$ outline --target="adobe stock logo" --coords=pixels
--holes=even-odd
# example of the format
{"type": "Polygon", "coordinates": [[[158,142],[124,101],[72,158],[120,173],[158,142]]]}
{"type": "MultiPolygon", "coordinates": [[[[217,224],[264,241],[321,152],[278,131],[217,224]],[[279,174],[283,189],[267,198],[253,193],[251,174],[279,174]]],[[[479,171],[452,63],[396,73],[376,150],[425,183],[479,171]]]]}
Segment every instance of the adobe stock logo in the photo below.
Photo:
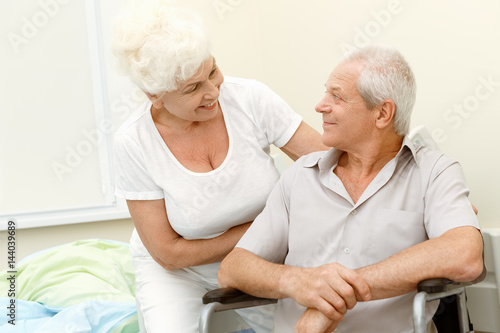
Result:
{"type": "Polygon", "coordinates": [[[75,169],[81,165],[85,158],[92,154],[102,140],[104,136],[111,133],[114,127],[112,123],[109,120],[105,119],[100,122],[98,127],[92,130],[86,130],[80,131],[84,138],[75,145],[74,146],[66,145],[66,155],[63,163],[54,160],[51,165],[53,171],[60,182],[63,182],[64,175],[72,173],[75,169]]]}
{"type": "Polygon", "coordinates": [[[366,46],[383,31],[382,30],[388,27],[392,21],[394,16],[400,14],[404,9],[399,0],[391,0],[387,5],[386,9],[382,9],[377,11],[371,11],[370,16],[371,14],[372,19],[364,24],[363,28],[355,27],[355,35],[352,44],[342,42],[340,45],[341,52],[345,53],[355,48],[361,48],[366,46]]]}
{"type": "Polygon", "coordinates": [[[70,174],[82,164],[86,158],[96,151],[104,138],[112,134],[115,129],[117,124],[119,124],[129,116],[145,99],[144,93],[139,88],[134,88],[130,94],[123,94],[111,104],[110,112],[113,116],[113,121],[108,119],[103,119],[98,123],[96,128],[90,129],[83,129],[79,134],[80,139],[75,145],[65,145],[66,154],[61,160],[56,160],[51,163],[51,167],[59,182],[63,182],[65,177],[70,174]]]}
{"type": "Polygon", "coordinates": [[[235,10],[243,1],[244,0],[216,0],[213,2],[213,6],[215,10],[221,21],[223,21],[227,12],[231,12],[235,10]]]}
{"type": "MultiPolygon", "coordinates": [[[[456,130],[461,127],[465,119],[470,118],[479,108],[480,104],[490,98],[497,90],[500,86],[500,81],[494,81],[492,73],[487,78],[480,76],[476,79],[480,82],[475,87],[474,92],[464,98],[460,103],[456,103],[444,112],[442,117],[445,122],[451,125],[451,129],[456,130]]],[[[442,143],[446,141],[448,137],[446,130],[443,128],[435,128],[431,133],[433,140],[437,143],[442,143]]]]}
{"type": "Polygon", "coordinates": [[[71,0],[40,0],[38,4],[40,8],[30,17],[23,17],[19,33],[11,32],[8,33],[7,37],[12,47],[17,54],[20,46],[28,44],[39,32],[42,29],[48,25],[51,19],[57,16],[60,10],[61,5],[67,4],[71,0]]]}

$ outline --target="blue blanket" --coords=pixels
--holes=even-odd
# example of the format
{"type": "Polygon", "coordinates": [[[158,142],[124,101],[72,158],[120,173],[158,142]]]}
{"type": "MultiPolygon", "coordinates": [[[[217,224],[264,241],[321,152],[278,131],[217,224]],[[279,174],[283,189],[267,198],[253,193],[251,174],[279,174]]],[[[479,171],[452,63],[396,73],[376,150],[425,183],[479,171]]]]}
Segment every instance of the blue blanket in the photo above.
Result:
{"type": "MultiPolygon", "coordinates": [[[[135,303],[131,303],[107,301],[98,301],[90,300],[67,307],[54,307],[35,302],[30,301],[16,300],[16,316],[15,325],[9,324],[8,320],[12,320],[7,316],[2,316],[0,322],[0,332],[4,333],[35,332],[45,333],[66,332],[82,332],[105,333],[111,332],[134,333],[138,332],[137,315],[136,307],[135,303]]],[[[0,307],[5,310],[10,304],[10,299],[2,297],[0,300],[0,307]]]]}

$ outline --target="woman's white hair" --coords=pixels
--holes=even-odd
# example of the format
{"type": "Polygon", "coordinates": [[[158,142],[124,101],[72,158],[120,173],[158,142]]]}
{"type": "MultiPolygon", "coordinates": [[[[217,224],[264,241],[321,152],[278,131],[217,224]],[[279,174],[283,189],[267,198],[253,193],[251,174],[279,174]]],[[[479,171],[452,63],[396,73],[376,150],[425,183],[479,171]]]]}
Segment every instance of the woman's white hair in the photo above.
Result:
{"type": "Polygon", "coordinates": [[[407,135],[409,131],[412,110],[416,99],[416,83],[414,75],[409,65],[399,51],[393,48],[378,46],[369,46],[364,48],[352,50],[342,58],[341,63],[356,61],[363,63],[365,67],[360,74],[357,85],[357,89],[369,109],[379,105],[385,100],[390,99],[396,104],[396,110],[394,118],[394,128],[397,133],[402,136],[407,135]]]}
{"type": "Polygon", "coordinates": [[[183,8],[175,7],[167,0],[139,0],[132,3],[122,14],[117,17],[115,24],[115,32],[112,50],[122,71],[129,76],[133,83],[146,92],[155,95],[176,90],[179,83],[187,80],[194,76],[200,67],[210,56],[211,45],[200,17],[193,12],[183,8]]]}

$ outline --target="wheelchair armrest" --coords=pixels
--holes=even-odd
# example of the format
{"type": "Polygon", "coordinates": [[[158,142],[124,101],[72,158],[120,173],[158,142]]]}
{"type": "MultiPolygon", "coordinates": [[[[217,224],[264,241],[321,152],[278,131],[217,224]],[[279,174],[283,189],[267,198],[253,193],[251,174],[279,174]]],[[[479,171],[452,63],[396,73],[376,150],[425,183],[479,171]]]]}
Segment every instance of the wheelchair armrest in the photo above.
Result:
{"type": "MultiPolygon", "coordinates": [[[[278,300],[267,298],[262,298],[250,295],[234,288],[220,288],[207,292],[202,299],[203,304],[207,304],[217,302],[223,304],[230,304],[235,303],[250,302],[254,301],[259,302],[274,303],[278,300]]],[[[424,280],[419,283],[417,288],[418,292],[423,291],[430,293],[444,292],[445,291],[481,282],[485,278],[487,271],[485,266],[483,266],[483,270],[480,276],[472,282],[463,282],[459,283],[443,278],[436,278],[424,280]]]]}
{"type": "Polygon", "coordinates": [[[417,288],[418,292],[414,297],[413,308],[413,314],[414,328],[416,333],[427,332],[426,309],[426,303],[430,301],[436,300],[456,295],[456,303],[458,312],[459,332],[469,332],[469,323],[465,293],[465,288],[466,286],[481,282],[485,277],[487,272],[486,268],[483,264],[483,271],[474,281],[458,283],[445,278],[437,278],[424,280],[419,283],[417,288]]]}
{"type": "Polygon", "coordinates": [[[218,312],[229,310],[239,309],[270,304],[276,303],[277,299],[261,298],[249,295],[235,288],[220,288],[207,292],[202,298],[202,302],[206,305],[203,309],[199,321],[199,333],[207,333],[212,319],[212,314],[218,312]]]}
{"type": "Polygon", "coordinates": [[[219,288],[208,292],[203,296],[202,300],[203,304],[207,304],[215,302],[218,302],[222,304],[228,304],[245,302],[254,301],[270,303],[274,303],[278,301],[274,299],[256,297],[245,293],[237,289],[233,288],[219,288]]]}
{"type": "Polygon", "coordinates": [[[483,264],[483,270],[479,277],[473,281],[467,282],[455,282],[451,280],[444,278],[439,278],[427,279],[420,282],[417,287],[418,292],[424,291],[428,293],[436,293],[443,292],[457,288],[463,287],[478,283],[484,280],[485,276],[486,278],[487,270],[483,264]]]}
{"type": "Polygon", "coordinates": [[[419,292],[424,291],[428,293],[432,293],[445,292],[448,288],[448,286],[455,283],[454,281],[448,279],[442,278],[435,278],[431,279],[427,279],[420,282],[417,287],[417,291],[419,292]]]}

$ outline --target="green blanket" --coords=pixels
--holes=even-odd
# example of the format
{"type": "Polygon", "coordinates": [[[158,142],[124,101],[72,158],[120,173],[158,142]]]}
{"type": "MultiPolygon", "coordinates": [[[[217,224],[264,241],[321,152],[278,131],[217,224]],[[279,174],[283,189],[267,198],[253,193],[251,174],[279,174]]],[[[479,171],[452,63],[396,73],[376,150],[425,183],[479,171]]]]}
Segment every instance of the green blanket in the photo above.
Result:
{"type": "MultiPolygon", "coordinates": [[[[20,300],[34,302],[49,307],[58,307],[63,310],[80,307],[84,304],[93,304],[87,309],[103,304],[115,304],[126,305],[127,313],[120,313],[120,318],[127,317],[128,329],[125,331],[130,331],[130,325],[137,328],[136,313],[132,314],[131,307],[135,307],[135,285],[133,268],[126,244],[112,241],[92,239],[78,241],[37,253],[19,262],[16,268],[16,299],[24,306],[30,303],[24,303],[20,300]]],[[[0,297],[7,298],[10,286],[9,273],[3,270],[0,274],[0,297]]],[[[30,313],[18,313],[17,322],[30,319],[30,313]]],[[[93,317],[99,317],[97,312],[93,317]]]]}

